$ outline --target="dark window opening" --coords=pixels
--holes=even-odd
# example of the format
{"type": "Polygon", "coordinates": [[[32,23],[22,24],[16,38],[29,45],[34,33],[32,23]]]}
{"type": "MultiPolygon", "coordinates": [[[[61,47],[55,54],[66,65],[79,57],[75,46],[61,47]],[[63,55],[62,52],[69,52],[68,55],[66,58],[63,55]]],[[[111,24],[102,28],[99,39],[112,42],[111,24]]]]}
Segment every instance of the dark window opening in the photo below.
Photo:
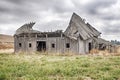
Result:
{"type": "Polygon", "coordinates": [[[70,48],[70,43],[66,43],[66,48],[70,48]]]}
{"type": "Polygon", "coordinates": [[[46,42],[44,41],[37,41],[37,51],[46,51],[46,42]]]}
{"type": "Polygon", "coordinates": [[[22,47],[22,45],[23,44],[19,43],[19,47],[22,47]]]}
{"type": "Polygon", "coordinates": [[[55,44],[53,42],[51,46],[53,47],[51,48],[55,48],[55,44]]]}
{"type": "Polygon", "coordinates": [[[29,43],[29,47],[32,47],[32,45],[33,44],[29,43]]]}
{"type": "Polygon", "coordinates": [[[92,49],[92,45],[93,44],[89,43],[89,51],[93,50],[92,49]]]}

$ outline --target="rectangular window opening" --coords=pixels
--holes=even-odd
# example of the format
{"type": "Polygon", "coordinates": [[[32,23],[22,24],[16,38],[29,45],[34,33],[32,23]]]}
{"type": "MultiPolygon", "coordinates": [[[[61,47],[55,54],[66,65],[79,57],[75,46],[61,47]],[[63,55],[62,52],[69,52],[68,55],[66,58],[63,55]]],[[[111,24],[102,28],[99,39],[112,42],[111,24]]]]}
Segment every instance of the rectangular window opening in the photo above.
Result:
{"type": "Polygon", "coordinates": [[[70,43],[66,43],[66,48],[70,48],[70,43]]]}
{"type": "Polygon", "coordinates": [[[32,44],[30,42],[29,45],[30,49],[32,46],[32,44]]]}
{"type": "Polygon", "coordinates": [[[53,42],[51,46],[53,47],[51,48],[55,48],[55,44],[53,42]]]}
{"type": "Polygon", "coordinates": [[[22,45],[23,44],[19,43],[19,47],[22,47],[22,45]]]}

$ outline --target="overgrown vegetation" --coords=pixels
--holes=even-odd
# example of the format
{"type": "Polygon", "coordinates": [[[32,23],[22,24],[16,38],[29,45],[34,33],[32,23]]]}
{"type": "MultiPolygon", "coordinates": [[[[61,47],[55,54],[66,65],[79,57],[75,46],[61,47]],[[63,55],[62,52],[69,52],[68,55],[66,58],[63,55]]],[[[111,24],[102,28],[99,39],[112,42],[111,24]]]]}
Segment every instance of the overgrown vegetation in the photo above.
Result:
{"type": "Polygon", "coordinates": [[[119,80],[120,78],[120,56],[106,56],[108,57],[100,56],[92,56],[84,55],[68,56],[64,56],[46,55],[38,55],[40,54],[29,55],[21,54],[23,55],[5,54],[0,54],[0,80],[119,80]]]}

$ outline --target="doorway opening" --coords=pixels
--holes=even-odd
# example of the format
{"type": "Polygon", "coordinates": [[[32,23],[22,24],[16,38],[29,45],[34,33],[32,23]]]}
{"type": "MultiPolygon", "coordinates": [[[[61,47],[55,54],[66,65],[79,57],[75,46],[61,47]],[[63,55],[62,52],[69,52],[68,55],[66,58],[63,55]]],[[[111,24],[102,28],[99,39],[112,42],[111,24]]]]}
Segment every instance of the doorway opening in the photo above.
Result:
{"type": "Polygon", "coordinates": [[[92,49],[92,45],[93,44],[89,43],[89,53],[92,49]]]}
{"type": "Polygon", "coordinates": [[[37,51],[46,51],[46,41],[37,41],[37,51]]]}

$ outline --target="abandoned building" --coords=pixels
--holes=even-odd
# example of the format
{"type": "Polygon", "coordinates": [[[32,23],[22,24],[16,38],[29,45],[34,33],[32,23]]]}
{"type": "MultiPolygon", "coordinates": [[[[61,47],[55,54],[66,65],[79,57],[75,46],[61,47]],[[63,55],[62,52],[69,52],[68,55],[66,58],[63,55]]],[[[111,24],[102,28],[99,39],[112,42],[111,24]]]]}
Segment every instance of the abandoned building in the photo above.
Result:
{"type": "Polygon", "coordinates": [[[71,18],[70,22],[67,28],[63,33],[62,30],[58,30],[53,32],[43,32],[35,30],[32,28],[35,23],[24,24],[23,26],[18,29],[17,30],[14,36],[14,44],[15,52],[33,52],[37,51],[39,52],[43,51],[52,52],[57,52],[61,53],[70,52],[80,54],[85,54],[89,53],[91,49],[100,49],[102,50],[107,48],[108,49],[110,48],[111,44],[107,41],[103,40],[105,39],[100,38],[100,34],[102,34],[88,23],[85,22],[80,16],[75,13],[74,12],[71,18]]]}

